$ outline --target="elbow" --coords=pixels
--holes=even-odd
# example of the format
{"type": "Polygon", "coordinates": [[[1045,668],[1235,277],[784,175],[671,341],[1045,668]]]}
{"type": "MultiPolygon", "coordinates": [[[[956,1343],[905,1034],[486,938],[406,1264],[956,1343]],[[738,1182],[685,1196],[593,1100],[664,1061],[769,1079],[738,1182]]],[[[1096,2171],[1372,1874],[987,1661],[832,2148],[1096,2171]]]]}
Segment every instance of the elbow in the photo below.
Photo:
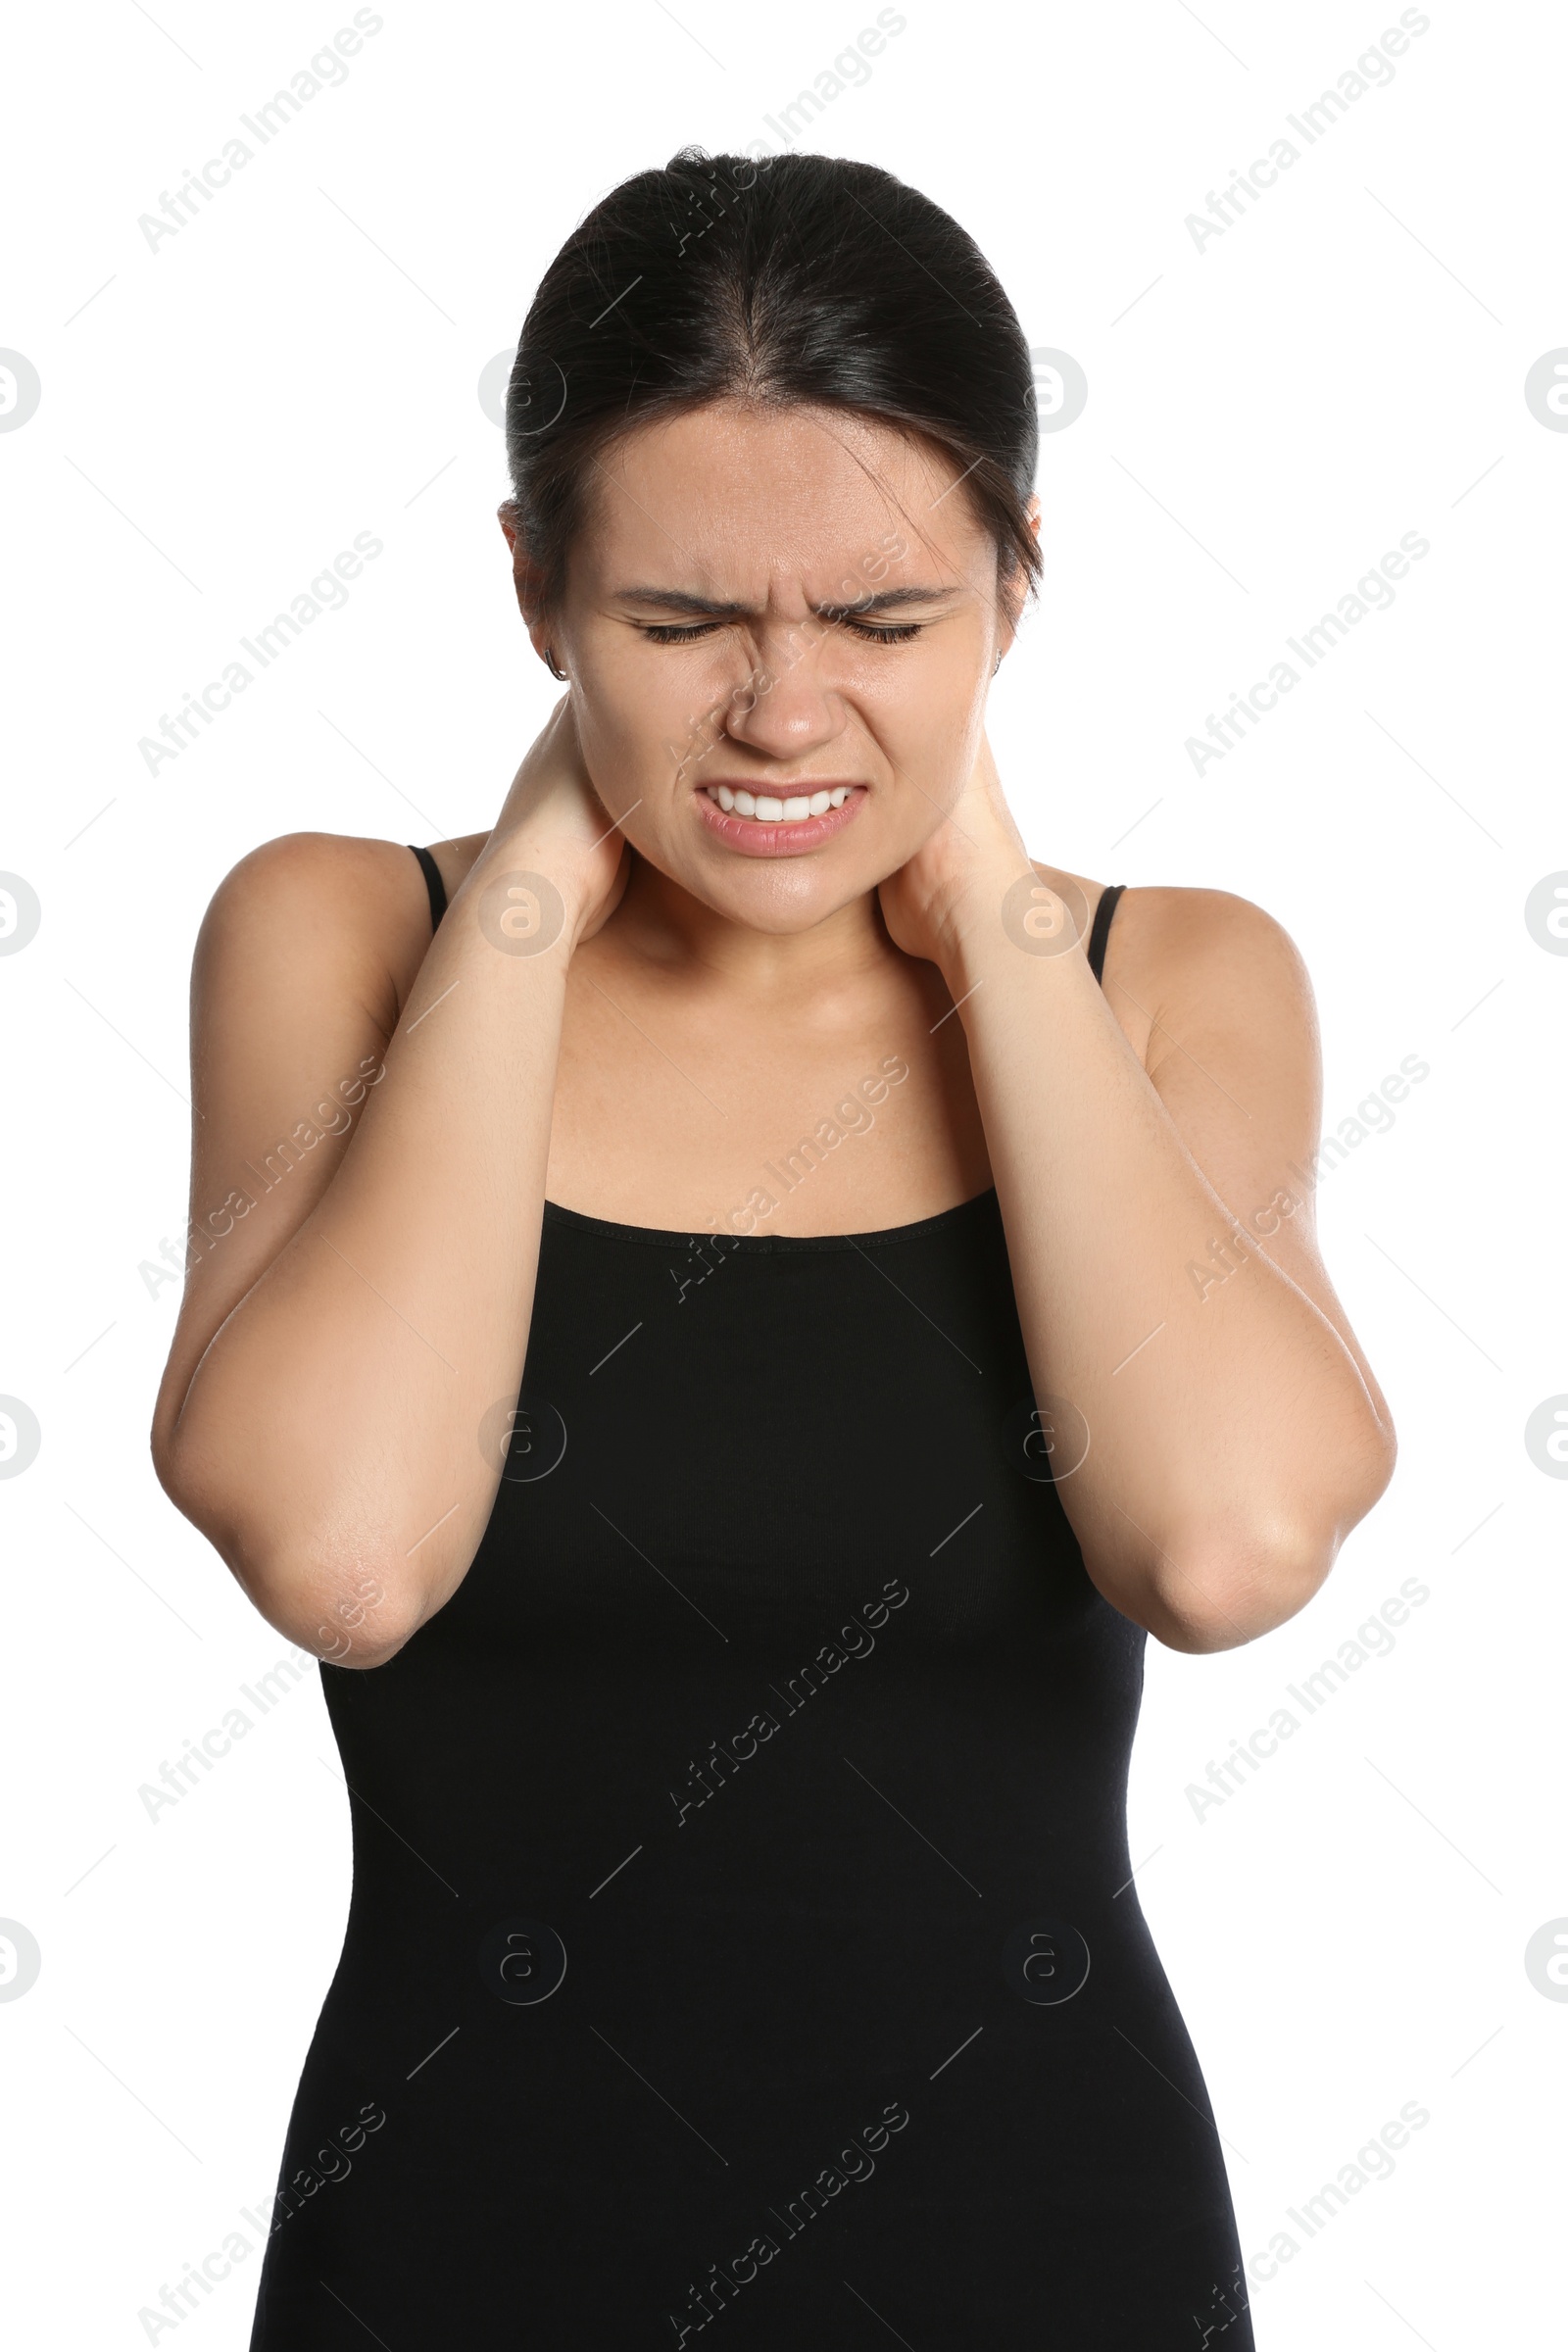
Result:
{"type": "Polygon", "coordinates": [[[1232,1531],[1183,1542],[1159,1561],[1152,1578],[1152,1601],[1148,1630],[1166,1646],[1186,1654],[1205,1654],[1244,1645],[1287,1621],[1307,1604],[1326,1579],[1338,1548],[1337,1543],[1276,1527],[1242,1540],[1232,1531]]]}
{"type": "Polygon", "coordinates": [[[350,1559],[315,1553],[260,1552],[218,1546],[251,1602],[268,1621],[325,1664],[363,1671],[386,1664],[404,1647],[428,1615],[425,1595],[386,1570],[362,1553],[350,1559]]]}
{"type": "Polygon", "coordinates": [[[1244,1645],[1282,1625],[1305,1606],[1324,1581],[1332,1564],[1332,1554],[1271,1550],[1227,1551],[1206,1566],[1174,1571],[1168,1562],[1155,1579],[1148,1630],[1165,1646],[1185,1654],[1207,1654],[1244,1645]]]}
{"type": "Polygon", "coordinates": [[[1301,1611],[1324,1585],[1352,1521],[1332,1524],[1275,1519],[1262,1528],[1198,1531],[1186,1540],[1176,1539],[1152,1571],[1153,1601],[1148,1630],[1166,1646],[1190,1654],[1203,1654],[1244,1645],[1276,1629],[1301,1611]]]}
{"type": "Polygon", "coordinates": [[[424,1596],[396,1586],[388,1573],[360,1559],[348,1564],[320,1557],[248,1553],[219,1545],[234,1577],[266,1621],[324,1663],[356,1671],[383,1666],[401,1650],[425,1620],[424,1596]]]}
{"type": "Polygon", "coordinates": [[[1373,1418],[1306,1494],[1262,1512],[1241,1510],[1223,1518],[1208,1517],[1173,1534],[1150,1570],[1155,1603],[1148,1629],[1166,1646],[1196,1655],[1244,1645],[1282,1625],[1304,1608],[1324,1584],[1347,1537],[1386,1491],[1395,1469],[1396,1446],[1392,1426],[1373,1418]]]}
{"type": "Polygon", "coordinates": [[[277,1632],[323,1663],[362,1670],[385,1664],[405,1645],[430,1613],[426,1594],[409,1586],[406,1561],[401,1576],[379,1562],[372,1548],[317,1547],[295,1543],[277,1530],[271,1513],[248,1514],[230,1494],[220,1497],[175,1445],[154,1446],[154,1468],[170,1499],[212,1544],[259,1614],[277,1632]]]}

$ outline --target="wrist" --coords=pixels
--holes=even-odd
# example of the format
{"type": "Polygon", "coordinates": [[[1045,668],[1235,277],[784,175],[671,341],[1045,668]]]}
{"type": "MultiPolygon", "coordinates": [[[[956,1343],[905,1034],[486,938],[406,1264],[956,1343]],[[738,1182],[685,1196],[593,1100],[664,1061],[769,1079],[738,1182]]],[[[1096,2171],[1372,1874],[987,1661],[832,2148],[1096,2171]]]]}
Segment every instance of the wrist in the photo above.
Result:
{"type": "Polygon", "coordinates": [[[936,962],[956,1002],[975,989],[984,978],[1031,964],[1080,960],[1089,930],[1089,908],[1084,894],[1073,885],[1059,893],[1027,864],[1007,859],[993,862],[970,882],[939,926],[936,962]]]}
{"type": "Polygon", "coordinates": [[[593,911],[593,896],[586,886],[584,844],[558,832],[527,825],[493,830],[462,888],[475,899],[479,925],[494,944],[515,955],[541,955],[551,950],[568,958],[593,911]]]}

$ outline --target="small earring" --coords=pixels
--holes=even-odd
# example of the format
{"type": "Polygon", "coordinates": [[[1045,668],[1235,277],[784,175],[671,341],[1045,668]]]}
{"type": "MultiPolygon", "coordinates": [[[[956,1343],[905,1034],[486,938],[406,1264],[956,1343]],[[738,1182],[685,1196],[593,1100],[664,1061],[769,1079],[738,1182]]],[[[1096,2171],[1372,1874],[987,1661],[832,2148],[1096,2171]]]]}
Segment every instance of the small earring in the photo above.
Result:
{"type": "Polygon", "coordinates": [[[999,651],[994,664],[992,674],[994,678],[1000,670],[1003,658],[1003,653],[999,651]]]}
{"type": "Polygon", "coordinates": [[[547,665],[553,677],[562,682],[566,682],[566,673],[558,666],[553,650],[547,647],[544,658],[547,665]]]}

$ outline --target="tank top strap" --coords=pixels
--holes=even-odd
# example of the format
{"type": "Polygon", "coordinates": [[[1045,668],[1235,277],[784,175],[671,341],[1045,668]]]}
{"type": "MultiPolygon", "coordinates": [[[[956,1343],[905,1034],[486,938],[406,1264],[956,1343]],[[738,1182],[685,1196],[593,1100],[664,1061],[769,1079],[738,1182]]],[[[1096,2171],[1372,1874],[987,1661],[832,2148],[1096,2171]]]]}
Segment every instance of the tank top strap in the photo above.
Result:
{"type": "Polygon", "coordinates": [[[1103,984],[1103,967],[1109,929],[1118,903],[1126,886],[1113,884],[1102,891],[1096,909],[1087,950],[1088,961],[1098,983],[1103,984]]]}
{"type": "MultiPolygon", "coordinates": [[[[1088,945],[1088,961],[1097,981],[1102,984],[1104,958],[1109,930],[1116,906],[1126,886],[1113,884],[1102,891],[1096,909],[1088,945]]],[[[428,848],[414,844],[408,844],[424,873],[431,911],[432,932],[439,925],[448,905],[446,888],[437,862],[428,848]]]]}
{"type": "Polygon", "coordinates": [[[429,850],[418,845],[408,844],[422,868],[427,888],[431,912],[432,932],[438,926],[447,906],[447,895],[443,879],[437,862],[429,850]]]}

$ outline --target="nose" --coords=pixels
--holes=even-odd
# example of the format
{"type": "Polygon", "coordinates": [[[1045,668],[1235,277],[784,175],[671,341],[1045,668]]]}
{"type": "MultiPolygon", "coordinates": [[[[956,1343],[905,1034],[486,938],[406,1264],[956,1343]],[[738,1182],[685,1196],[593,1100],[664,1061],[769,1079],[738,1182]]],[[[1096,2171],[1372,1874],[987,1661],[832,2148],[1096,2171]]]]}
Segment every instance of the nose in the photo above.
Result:
{"type": "Polygon", "coordinates": [[[842,697],[832,685],[824,658],[824,623],[813,621],[805,630],[798,626],[765,631],[758,647],[757,663],[747,684],[734,695],[723,718],[723,733],[731,740],[778,762],[795,761],[834,739],[846,729],[847,716],[842,697]]]}

